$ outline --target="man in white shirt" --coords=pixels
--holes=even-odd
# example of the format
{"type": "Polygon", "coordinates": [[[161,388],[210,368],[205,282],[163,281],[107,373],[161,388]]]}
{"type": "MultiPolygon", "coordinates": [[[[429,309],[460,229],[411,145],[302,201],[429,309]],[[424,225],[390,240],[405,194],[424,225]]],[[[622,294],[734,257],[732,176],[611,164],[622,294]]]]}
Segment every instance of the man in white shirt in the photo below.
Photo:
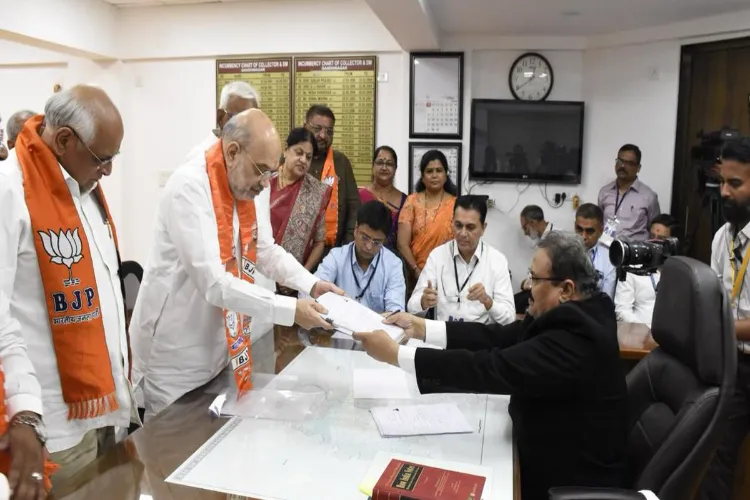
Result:
{"type": "Polygon", "coordinates": [[[600,290],[614,300],[615,291],[617,283],[617,276],[615,267],[611,263],[609,257],[609,249],[599,242],[604,228],[603,212],[596,204],[586,203],[580,206],[576,212],[575,223],[575,231],[583,240],[589,255],[600,278],[599,284],[600,290]]]}
{"type": "Polygon", "coordinates": [[[434,249],[430,254],[413,293],[407,305],[407,310],[412,313],[423,313],[432,308],[436,309],[435,319],[446,321],[462,321],[505,324],[515,321],[515,308],[507,261],[503,254],[482,240],[486,226],[487,203],[483,197],[464,194],[455,201],[453,225],[454,239],[434,249]]]}
{"type": "Polygon", "coordinates": [[[233,81],[223,86],[220,95],[219,106],[216,113],[216,124],[217,128],[213,129],[199,144],[190,151],[188,158],[196,154],[202,155],[206,150],[217,142],[226,123],[234,116],[249,109],[259,108],[260,102],[260,97],[257,91],[248,83],[241,81],[233,81]]]}
{"type": "Polygon", "coordinates": [[[0,169],[0,199],[2,203],[0,226],[0,267],[2,291],[10,297],[10,315],[19,325],[42,388],[44,417],[48,430],[47,446],[54,461],[62,467],[54,476],[55,481],[67,479],[102,453],[105,444],[125,435],[131,421],[132,393],[129,379],[130,357],[126,332],[116,233],[98,180],[111,173],[113,159],[119,152],[124,132],[120,113],[103,90],[94,87],[76,86],[53,95],[46,103],[44,114],[29,119],[18,137],[9,164],[0,169]]]}
{"type": "Polygon", "coordinates": [[[724,213],[727,223],[715,233],[712,245],[711,266],[720,278],[731,301],[738,347],[737,376],[730,414],[725,431],[714,458],[704,477],[696,499],[703,500],[722,500],[731,498],[734,481],[734,473],[740,448],[750,429],[750,274],[746,271],[750,260],[750,138],[727,141],[722,150],[718,169],[724,213]]]}
{"type": "Polygon", "coordinates": [[[332,328],[320,317],[326,310],[310,299],[300,300],[278,295],[253,283],[256,269],[282,285],[317,297],[328,291],[344,293],[333,284],[316,279],[291,255],[274,243],[268,205],[256,205],[254,200],[268,185],[269,179],[275,175],[281,151],[279,135],[269,119],[261,110],[251,109],[232,118],[224,127],[221,140],[203,154],[191,158],[173,174],[164,190],[156,218],[154,244],[145,270],[130,327],[133,341],[135,385],[143,378],[146,418],[155,415],[182,396],[213,379],[231,360],[237,386],[241,393],[251,386],[251,343],[263,332],[263,322],[289,326],[296,323],[305,328],[332,328]]]}
{"type": "MultiPolygon", "coordinates": [[[[522,210],[520,214],[520,223],[525,236],[536,245],[554,230],[554,224],[546,221],[542,208],[536,205],[527,205],[522,210]]],[[[528,306],[530,295],[531,283],[528,279],[524,279],[521,283],[521,290],[513,296],[517,314],[524,314],[528,306]]]]}
{"type": "MultiPolygon", "coordinates": [[[[618,282],[615,295],[615,310],[619,322],[642,323],[651,326],[656,293],[660,279],[660,271],[656,272],[647,276],[642,276],[630,273],[626,273],[626,280],[618,282]]],[[[671,237],[677,226],[677,221],[670,214],[660,214],[653,219],[650,229],[650,239],[665,239],[671,237]]]]}

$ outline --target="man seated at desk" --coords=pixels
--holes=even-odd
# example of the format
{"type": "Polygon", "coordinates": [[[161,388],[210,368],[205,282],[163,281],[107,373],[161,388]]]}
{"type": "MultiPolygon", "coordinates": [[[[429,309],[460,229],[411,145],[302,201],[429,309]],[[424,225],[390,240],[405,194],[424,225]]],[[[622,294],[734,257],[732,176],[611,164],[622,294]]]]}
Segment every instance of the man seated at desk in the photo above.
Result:
{"type": "Polygon", "coordinates": [[[402,261],[392,252],[383,246],[392,223],[390,210],[381,201],[373,200],[362,205],[358,210],[354,233],[354,241],[341,247],[333,248],[320,264],[314,275],[322,280],[334,283],[348,295],[377,313],[404,311],[406,289],[402,261]]]}
{"type": "Polygon", "coordinates": [[[507,260],[503,254],[481,239],[486,229],[487,203],[482,196],[463,195],[456,200],[452,225],[454,236],[452,240],[432,250],[408,304],[408,311],[412,313],[422,313],[434,308],[436,319],[441,320],[507,324],[515,321],[515,308],[507,260]]]}
{"type": "Polygon", "coordinates": [[[610,298],[599,291],[597,274],[584,246],[578,237],[569,233],[553,232],[540,242],[532,261],[529,277],[532,286],[527,319],[505,326],[433,321],[402,313],[386,319],[386,323],[397,324],[406,330],[407,335],[443,349],[421,348],[399,345],[383,331],[355,333],[354,337],[374,359],[395,365],[415,375],[420,393],[463,393],[510,394],[509,410],[519,451],[522,500],[547,500],[550,487],[572,485],[599,487],[624,487],[627,479],[627,390],[620,362],[616,320],[610,298]]]}
{"type": "Polygon", "coordinates": [[[600,276],[599,286],[601,291],[607,294],[610,298],[614,299],[615,292],[617,281],[616,269],[611,263],[609,257],[609,249],[599,242],[600,238],[603,232],[604,227],[603,212],[597,205],[589,203],[585,203],[578,208],[575,219],[575,232],[582,237],[587,250],[596,270],[600,276]]]}

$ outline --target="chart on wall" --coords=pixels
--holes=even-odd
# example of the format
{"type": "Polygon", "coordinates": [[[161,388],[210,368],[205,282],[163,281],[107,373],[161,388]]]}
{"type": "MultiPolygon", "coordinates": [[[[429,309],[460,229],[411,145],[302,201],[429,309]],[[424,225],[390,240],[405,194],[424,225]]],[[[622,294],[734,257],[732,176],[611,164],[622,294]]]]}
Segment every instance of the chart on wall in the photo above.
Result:
{"type": "Polygon", "coordinates": [[[376,89],[377,74],[376,61],[375,56],[336,58],[294,58],[294,124],[299,127],[304,123],[306,112],[312,104],[322,104],[331,108],[336,117],[333,147],[347,155],[352,165],[358,186],[368,185],[371,181],[372,156],[375,146],[376,89]]]}
{"type": "Polygon", "coordinates": [[[292,58],[274,58],[248,59],[217,60],[216,82],[217,86],[217,108],[222,87],[233,81],[244,81],[253,86],[260,95],[260,107],[271,119],[282,137],[286,137],[286,135],[291,128],[292,106],[292,58]]]}

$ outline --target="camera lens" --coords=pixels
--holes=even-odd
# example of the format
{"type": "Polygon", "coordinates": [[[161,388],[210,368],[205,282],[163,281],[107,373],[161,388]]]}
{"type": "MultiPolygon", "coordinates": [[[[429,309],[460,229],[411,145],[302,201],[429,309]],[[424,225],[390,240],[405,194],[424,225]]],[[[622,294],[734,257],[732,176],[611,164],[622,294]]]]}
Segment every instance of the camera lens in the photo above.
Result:
{"type": "Polygon", "coordinates": [[[618,268],[623,266],[626,261],[629,257],[629,249],[627,244],[622,242],[618,240],[613,240],[610,247],[609,254],[610,261],[612,265],[618,268]]]}

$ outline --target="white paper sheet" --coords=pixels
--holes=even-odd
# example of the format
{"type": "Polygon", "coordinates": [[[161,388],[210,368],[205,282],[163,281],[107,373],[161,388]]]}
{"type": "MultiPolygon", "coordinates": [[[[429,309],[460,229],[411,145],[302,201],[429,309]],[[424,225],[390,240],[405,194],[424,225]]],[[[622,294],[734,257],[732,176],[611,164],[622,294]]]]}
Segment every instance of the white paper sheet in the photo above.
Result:
{"type": "Polygon", "coordinates": [[[379,314],[362,305],[353,299],[328,292],[318,297],[317,302],[324,306],[328,311],[326,318],[332,321],[335,328],[342,333],[347,334],[354,332],[365,332],[379,330],[385,330],[395,341],[400,342],[404,337],[404,332],[401,328],[383,323],[383,317],[379,314]]]}
{"type": "Polygon", "coordinates": [[[389,367],[380,369],[353,369],[353,397],[356,399],[411,399],[411,394],[409,388],[408,379],[406,374],[402,369],[389,367]]]}
{"type": "Polygon", "coordinates": [[[376,407],[370,409],[381,436],[386,437],[449,434],[471,433],[475,432],[455,403],[403,406],[376,407]]]}

